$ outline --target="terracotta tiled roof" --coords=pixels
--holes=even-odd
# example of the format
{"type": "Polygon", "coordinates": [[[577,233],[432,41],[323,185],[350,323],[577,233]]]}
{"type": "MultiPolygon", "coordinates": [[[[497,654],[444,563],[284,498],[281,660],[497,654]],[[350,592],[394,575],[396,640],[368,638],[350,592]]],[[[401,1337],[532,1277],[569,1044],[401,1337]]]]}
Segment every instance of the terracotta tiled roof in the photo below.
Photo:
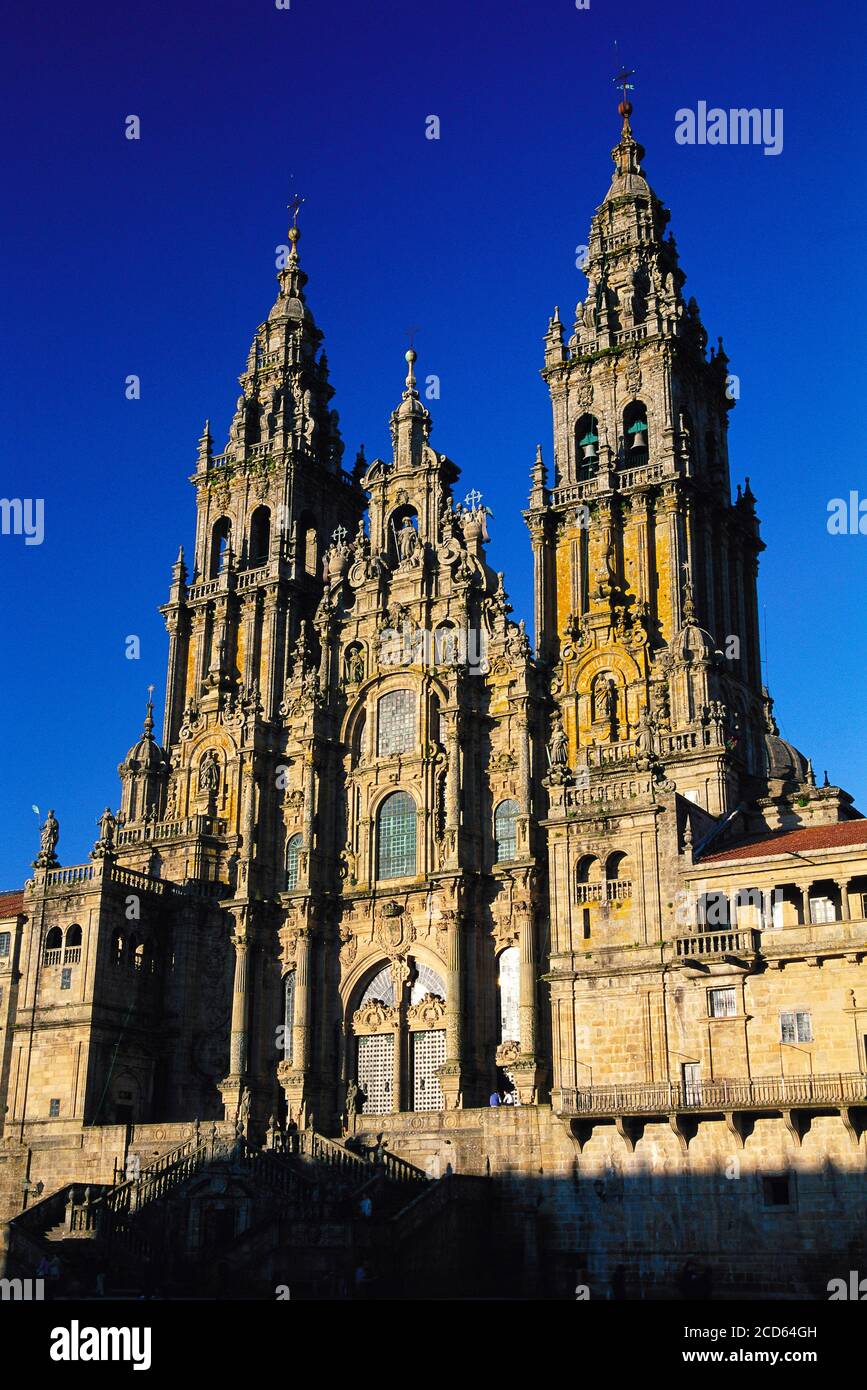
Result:
{"type": "Polygon", "coordinates": [[[0,919],[11,917],[21,913],[23,909],[23,903],[24,895],[23,890],[0,892],[0,919]]]}
{"type": "Polygon", "coordinates": [[[715,863],[776,855],[799,854],[812,851],[862,845],[867,849],[867,817],[855,820],[804,828],[766,835],[760,839],[713,854],[703,856],[702,862],[715,863]]]}

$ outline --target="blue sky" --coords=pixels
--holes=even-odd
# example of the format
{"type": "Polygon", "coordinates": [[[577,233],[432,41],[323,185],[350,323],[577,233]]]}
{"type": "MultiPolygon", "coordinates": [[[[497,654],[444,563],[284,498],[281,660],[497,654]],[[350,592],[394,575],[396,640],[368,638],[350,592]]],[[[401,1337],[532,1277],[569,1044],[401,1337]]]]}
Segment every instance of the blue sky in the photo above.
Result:
{"type": "Polygon", "coordinates": [[[163,683],[167,640],[160,615],[177,546],[192,539],[195,501],[188,480],[205,416],[222,448],[250,338],[274,299],[274,248],[284,240],[289,179],[304,194],[302,251],[310,303],[325,336],[348,455],[386,453],[388,416],[401,394],[407,325],[415,324],[420,374],[441,377],[432,442],[453,457],[493,510],[491,561],[504,571],[517,616],[531,617],[530,551],[521,516],[536,441],[551,455],[541,338],[555,302],[567,318],[585,287],[574,254],[607,187],[618,126],[612,75],[621,59],[637,68],[634,124],[652,184],[670,208],[682,263],[712,340],[722,333],[741,392],[729,432],[734,480],[750,474],[767,547],[760,570],[760,603],[766,611],[768,674],[782,731],[867,806],[864,571],[867,537],[827,534],[827,502],[865,483],[863,201],[866,123],[851,94],[862,88],[865,11],[831,3],[677,0],[666,5],[541,0],[532,5],[442,0],[429,6],[296,0],[284,11],[270,2],[73,6],[50,1],[8,13],[1,97],[6,143],[3,248],[3,454],[0,496],[45,499],[45,542],[0,535],[3,652],[0,888],[21,884],[38,845],[36,807],[58,813],[62,863],[85,860],[102,806],[120,800],[116,766],[139,733],[148,683],[163,683]],[[784,150],[774,158],[753,147],[683,146],[674,140],[676,110],[707,104],[784,109],[784,150]],[[127,375],[141,376],[141,400],[124,399],[127,375]],[[123,138],[127,115],[141,117],[141,140],[123,138]],[[141,660],[125,659],[127,635],[141,636],[141,660]],[[441,140],[425,139],[427,115],[440,116],[441,140]]]}

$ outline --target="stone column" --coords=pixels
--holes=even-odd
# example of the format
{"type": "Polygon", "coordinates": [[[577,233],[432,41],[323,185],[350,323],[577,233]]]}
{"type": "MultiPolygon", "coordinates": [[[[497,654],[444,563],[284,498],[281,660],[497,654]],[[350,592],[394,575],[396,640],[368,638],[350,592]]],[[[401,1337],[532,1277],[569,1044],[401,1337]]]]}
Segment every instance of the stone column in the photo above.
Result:
{"type": "Polygon", "coordinates": [[[849,921],[851,918],[848,894],[850,879],[836,880],[840,895],[840,903],[841,921],[849,921]]]}
{"type": "Polygon", "coordinates": [[[310,1064],[311,967],[311,934],[309,928],[303,928],[298,931],[296,954],[296,971],[294,1011],[292,1066],[294,1071],[306,1071],[310,1064]]]}
{"type": "Polygon", "coordinates": [[[520,935],[519,1002],[520,1036],[521,1054],[535,1058],[537,1042],[536,950],[535,949],[535,929],[532,911],[528,910],[523,918],[520,935]]]}
{"type": "Polygon", "coordinates": [[[460,743],[458,731],[458,714],[456,710],[445,711],[446,735],[446,744],[448,760],[446,779],[446,863],[455,864],[458,860],[460,809],[459,791],[460,785],[460,743]]]}
{"type": "Polygon", "coordinates": [[[462,1108],[463,1102],[463,983],[461,914],[450,911],[447,915],[445,1032],[446,1060],[440,1071],[440,1078],[446,1109],[462,1108]]]}

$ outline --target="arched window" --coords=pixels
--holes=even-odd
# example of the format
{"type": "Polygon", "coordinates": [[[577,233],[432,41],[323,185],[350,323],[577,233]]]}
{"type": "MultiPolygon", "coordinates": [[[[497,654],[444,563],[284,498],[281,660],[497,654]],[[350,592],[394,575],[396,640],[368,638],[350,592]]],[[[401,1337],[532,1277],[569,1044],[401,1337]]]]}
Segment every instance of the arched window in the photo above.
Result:
{"type": "Polygon", "coordinates": [[[297,890],[299,874],[299,860],[302,843],[302,837],[300,833],[292,836],[287,843],[286,850],[286,891],[291,892],[297,890]]]}
{"type": "Polygon", "coordinates": [[[410,1004],[414,1005],[420,1002],[428,995],[432,995],[445,1001],[446,997],[445,983],[441,975],[431,967],[422,962],[416,962],[416,977],[412,984],[410,995],[410,1004]]]}
{"type": "Polygon", "coordinates": [[[81,954],[82,934],[81,926],[76,923],[67,928],[65,939],[64,958],[64,964],[74,964],[80,961],[81,954]]]}
{"type": "Polygon", "coordinates": [[[284,1026],[283,1059],[291,1063],[293,1055],[293,1034],[295,1003],[296,972],[294,970],[285,976],[284,987],[284,1026]]]}
{"type": "Polygon", "coordinates": [[[519,1041],[519,982],[520,962],[518,946],[512,946],[505,949],[499,956],[499,975],[498,979],[500,1008],[500,1042],[519,1041]]]}
{"type": "Polygon", "coordinates": [[[58,964],[61,958],[63,943],[63,935],[60,927],[51,927],[45,937],[43,964],[48,965],[58,964]]]}
{"type": "Polygon", "coordinates": [[[254,512],[251,519],[248,554],[248,566],[253,567],[265,564],[269,555],[271,520],[270,509],[266,506],[260,506],[254,512]]]}
{"type": "Polygon", "coordinates": [[[227,564],[231,538],[231,521],[227,518],[223,517],[215,523],[212,533],[210,568],[210,577],[215,578],[221,573],[227,564]]]}
{"type": "Polygon", "coordinates": [[[642,462],[647,458],[649,441],[646,406],[640,401],[632,401],[625,409],[623,416],[623,444],[624,462],[628,464],[634,461],[642,462]]]}
{"type": "Polygon", "coordinates": [[[416,723],[416,699],[414,690],[401,689],[387,692],[378,700],[378,730],[377,749],[379,757],[388,757],[413,750],[417,744],[416,723]]]}
{"type": "Polygon", "coordinates": [[[65,942],[66,947],[73,947],[82,945],[82,930],[80,925],[76,924],[72,924],[66,929],[65,942]]]}
{"type": "Polygon", "coordinates": [[[416,809],[413,799],[408,793],[399,791],[388,796],[381,807],[378,822],[377,867],[377,879],[384,880],[411,876],[416,873],[416,809]]]}
{"type": "Polygon", "coordinates": [[[495,811],[494,820],[495,862],[499,863],[514,860],[517,852],[516,835],[516,819],[519,812],[519,806],[517,801],[509,799],[500,802],[495,811]]]}
{"type": "Polygon", "coordinates": [[[599,439],[597,418],[589,413],[582,416],[578,421],[575,428],[575,441],[576,475],[579,480],[590,478],[596,474],[598,466],[598,447],[599,439]]]}
{"type": "Polygon", "coordinates": [[[374,1000],[382,1003],[388,1007],[392,1007],[395,1003],[394,977],[389,964],[380,969],[364,990],[360,1001],[359,1008],[374,1000]]]}

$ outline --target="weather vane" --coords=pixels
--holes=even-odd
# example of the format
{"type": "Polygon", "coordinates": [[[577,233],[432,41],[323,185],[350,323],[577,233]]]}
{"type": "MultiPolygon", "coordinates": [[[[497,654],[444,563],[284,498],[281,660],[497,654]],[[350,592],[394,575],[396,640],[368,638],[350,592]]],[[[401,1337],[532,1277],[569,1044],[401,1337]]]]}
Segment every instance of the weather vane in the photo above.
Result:
{"type": "Polygon", "coordinates": [[[614,83],[622,88],[623,98],[623,103],[626,104],[628,100],[627,96],[627,92],[634,89],[634,84],[628,80],[635,75],[635,70],[631,70],[624,67],[613,79],[614,83]]]}
{"type": "Polygon", "coordinates": [[[410,349],[414,349],[414,337],[418,329],[418,325],[411,325],[405,330],[407,335],[410,349]]]}

